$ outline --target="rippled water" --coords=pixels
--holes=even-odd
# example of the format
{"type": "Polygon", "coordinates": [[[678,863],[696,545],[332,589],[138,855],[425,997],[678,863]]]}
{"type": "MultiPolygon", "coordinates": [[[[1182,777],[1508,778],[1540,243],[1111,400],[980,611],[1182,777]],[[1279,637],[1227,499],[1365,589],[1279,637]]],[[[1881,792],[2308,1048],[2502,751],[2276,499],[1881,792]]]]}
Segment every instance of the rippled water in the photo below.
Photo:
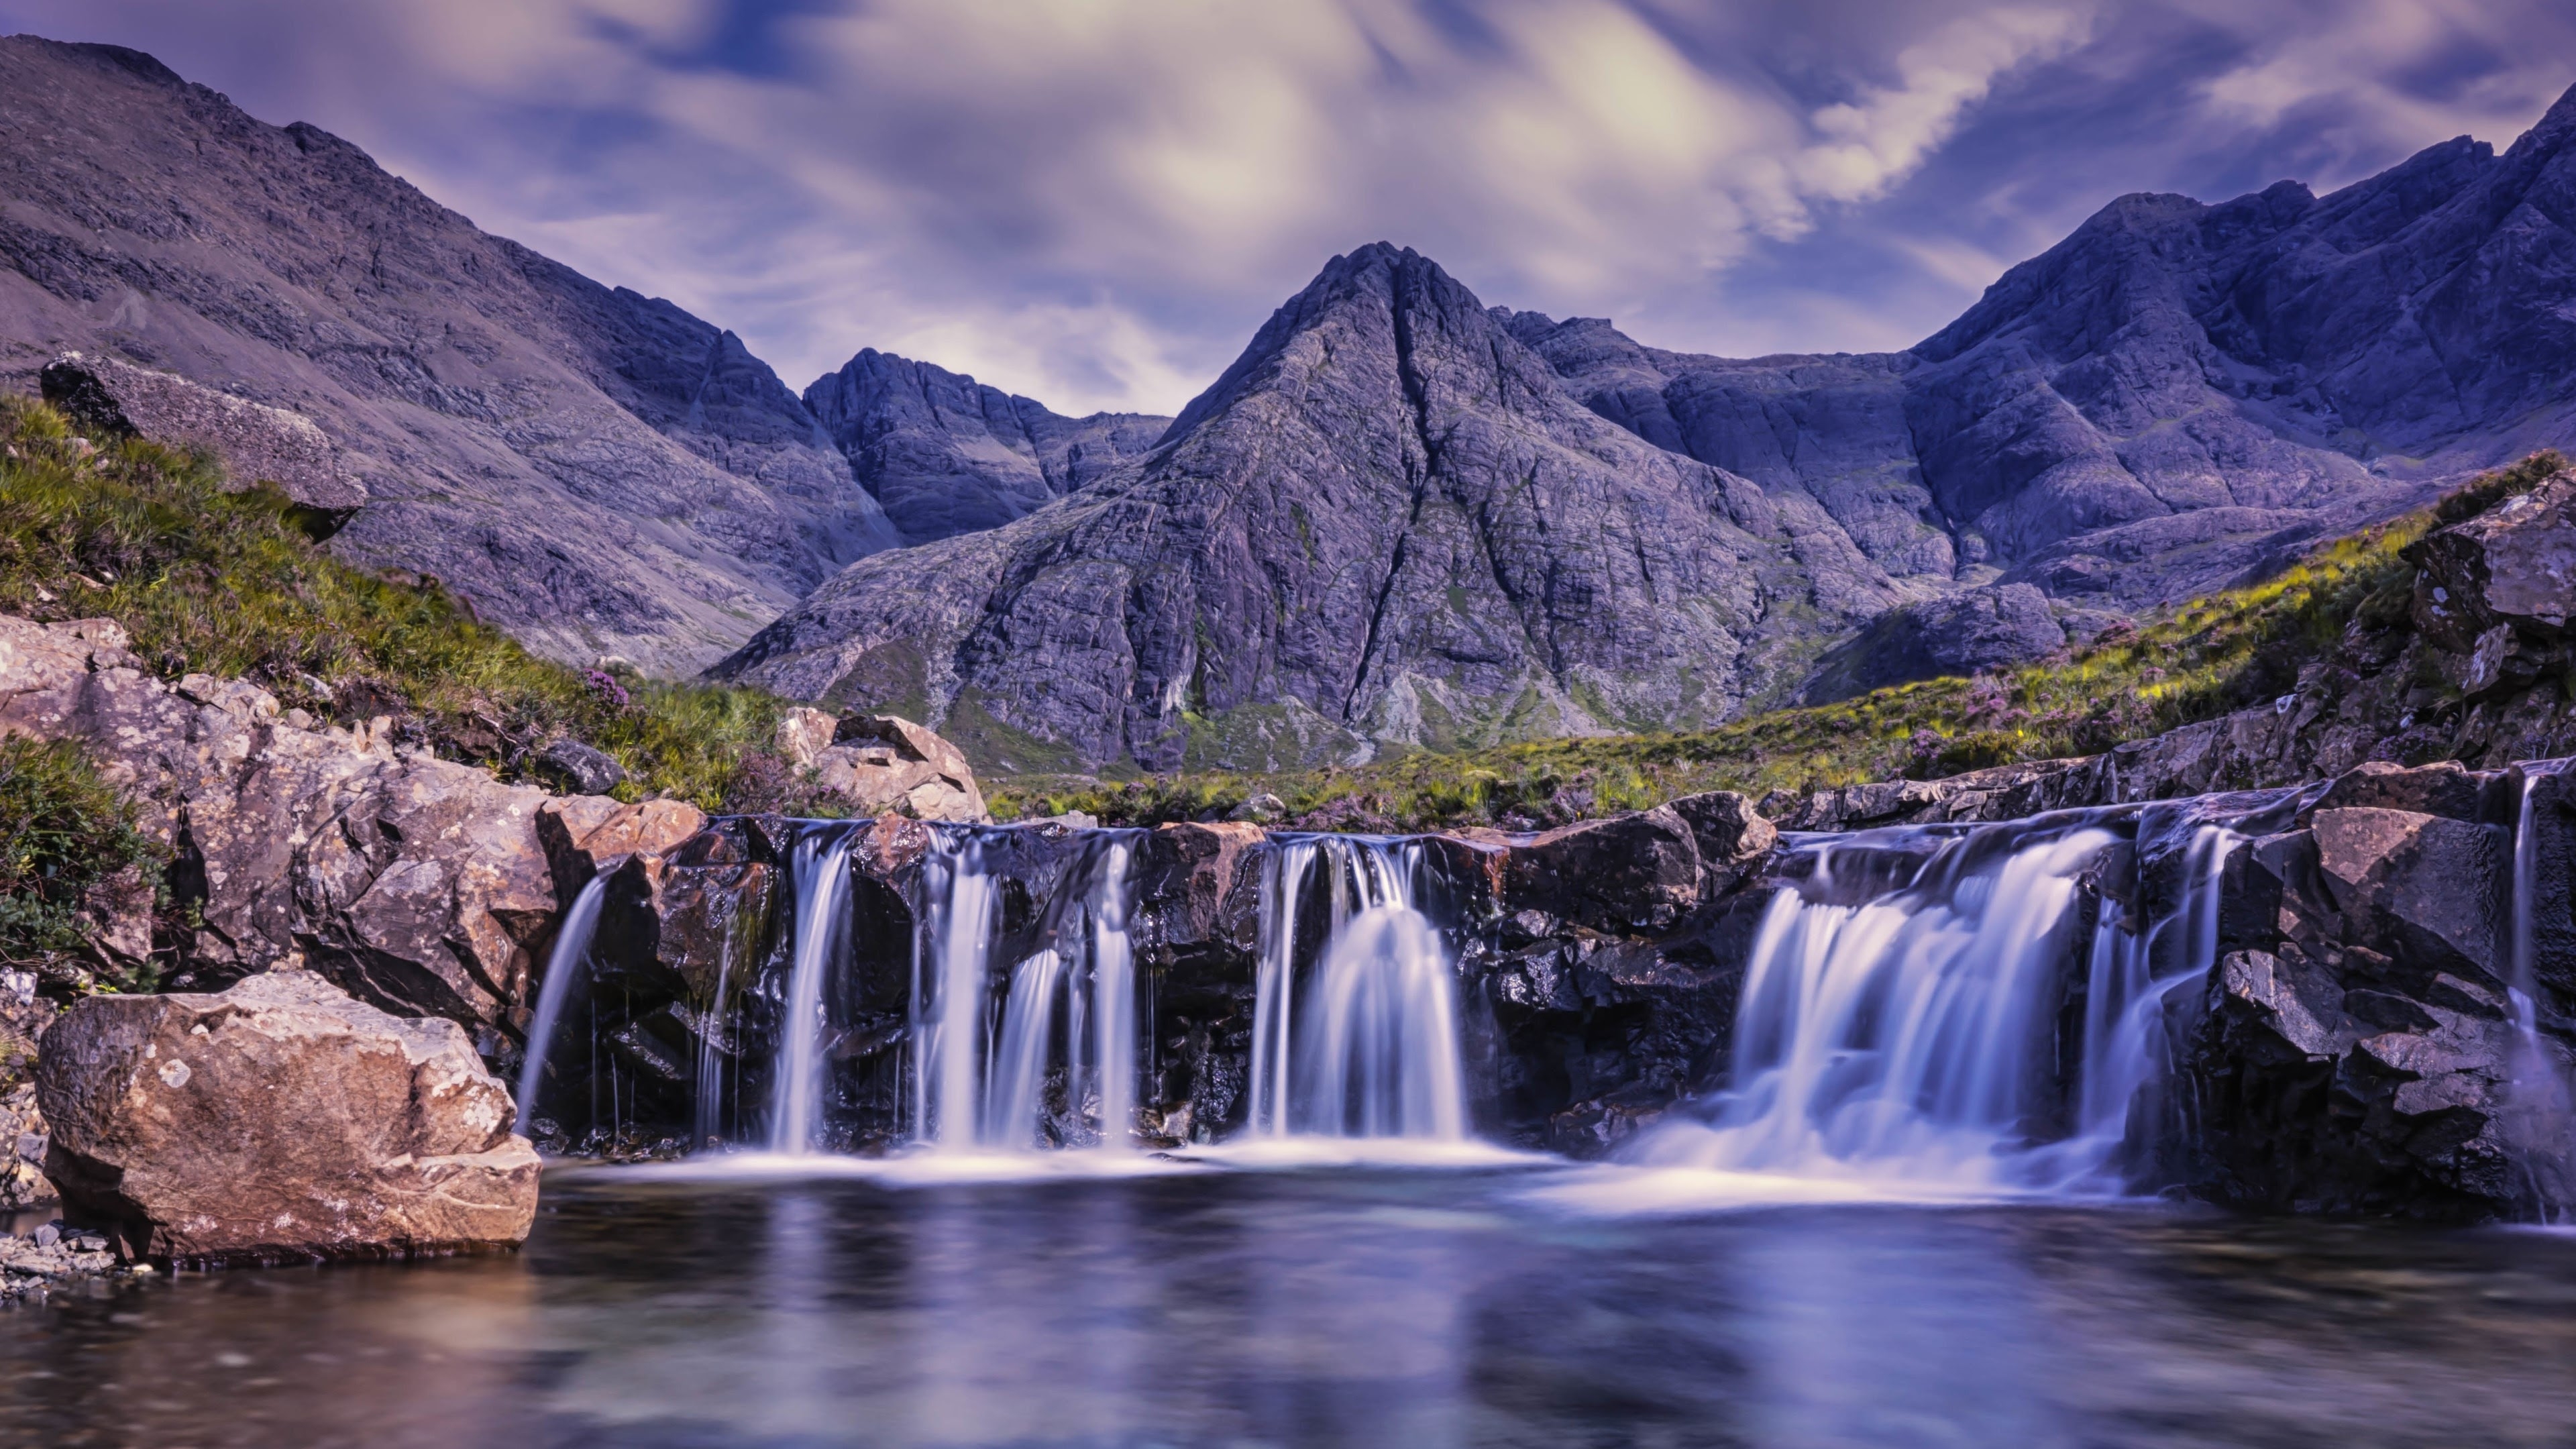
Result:
{"type": "Polygon", "coordinates": [[[1713,1445],[1822,1446],[2568,1445],[2576,1442],[2576,1237],[2234,1219],[2184,1210],[1810,1206],[1658,1218],[1581,1216],[1531,1196],[1554,1172],[1311,1170],[897,1187],[857,1180],[712,1183],[558,1171],[534,1240],[516,1258],[198,1276],[0,1312],[0,1443],[59,1445],[1713,1445]]]}

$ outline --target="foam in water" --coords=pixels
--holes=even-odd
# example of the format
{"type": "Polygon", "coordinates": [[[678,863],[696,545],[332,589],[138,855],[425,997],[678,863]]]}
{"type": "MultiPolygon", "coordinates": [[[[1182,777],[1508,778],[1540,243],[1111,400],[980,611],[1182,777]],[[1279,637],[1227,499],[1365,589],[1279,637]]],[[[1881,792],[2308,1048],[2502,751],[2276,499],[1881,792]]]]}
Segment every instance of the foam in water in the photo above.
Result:
{"type": "Polygon", "coordinates": [[[2074,939],[2083,874],[2100,866],[2119,837],[2090,818],[2064,818],[1975,835],[1893,831],[1808,846],[1814,865],[1804,885],[1781,888],[1767,907],[1753,947],[1734,1031],[1732,1085],[1699,1119],[1662,1124],[1633,1145],[1626,1159],[1639,1166],[1732,1174],[1747,1201],[1876,1195],[1931,1198],[2118,1186],[2113,1158],[2126,1139],[2133,1101],[2164,1066],[2163,1005],[2172,992],[2204,978],[2215,948],[2216,875],[2236,837],[2215,826],[2196,831],[2182,908],[2141,934],[2107,901],[2088,947],[2074,939]],[[2055,1126],[2053,1052],[2072,958],[2086,959],[2085,1039],[2071,1136],[2055,1126]]]}
{"type": "Polygon", "coordinates": [[[582,975],[604,897],[606,876],[594,876],[582,889],[565,916],[551,950],[528,1034],[516,1102],[522,1132],[526,1131],[535,1111],[544,1079],[544,1067],[560,1022],[561,1013],[575,979],[582,975]]]}
{"type": "Polygon", "coordinates": [[[1418,845],[1347,837],[1316,837],[1281,840],[1267,854],[1261,902],[1261,953],[1256,989],[1249,1137],[1273,1139],[1296,1135],[1332,1138],[1397,1138],[1458,1144],[1468,1137],[1454,986],[1446,943],[1415,903],[1422,856],[1418,845]],[[1311,972],[1300,973],[1298,931],[1318,864],[1328,896],[1328,928],[1311,972]]]}

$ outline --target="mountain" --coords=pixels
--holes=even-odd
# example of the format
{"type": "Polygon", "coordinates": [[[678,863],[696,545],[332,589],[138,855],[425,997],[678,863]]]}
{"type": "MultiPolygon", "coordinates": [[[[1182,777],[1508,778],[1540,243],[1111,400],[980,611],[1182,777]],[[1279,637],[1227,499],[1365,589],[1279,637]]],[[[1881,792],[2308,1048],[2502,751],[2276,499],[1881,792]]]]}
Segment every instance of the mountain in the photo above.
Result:
{"type": "Polygon", "coordinates": [[[1893,576],[2033,583],[2060,599],[2131,608],[2182,599],[2272,565],[2299,546],[2409,506],[2438,481],[2576,434],[2576,89],[2502,155],[2464,136],[2321,199],[2293,181],[2215,206],[2168,194],[2118,199],[2045,254],[2010,270],[1958,321],[1903,354],[1734,360],[1645,349],[1600,320],[1502,313],[1510,332],[1549,360],[1590,408],[1655,443],[1818,502],[1893,576]]]}
{"type": "Polygon", "coordinates": [[[1141,414],[1099,413],[1080,419],[1062,417],[1038,403],[929,364],[864,349],[840,370],[808,386],[802,400],[908,542],[925,542],[1001,525],[1078,488],[1151,447],[1172,420],[1141,414]]]}
{"type": "Polygon", "coordinates": [[[431,573],[538,649],[584,663],[603,651],[683,672],[717,658],[842,565],[903,541],[804,403],[733,336],[668,303],[599,284],[441,208],[344,141],[310,126],[269,127],[136,51],[15,37],[0,42],[0,377],[24,392],[43,363],[65,349],[113,354],[306,415],[328,432],[375,499],[332,543],[355,560],[431,573]]]}
{"type": "Polygon", "coordinates": [[[1908,596],[1808,497],[1773,497],[1736,475],[1650,444],[1594,415],[1466,289],[1418,254],[1380,243],[1335,259],[1263,327],[1237,361],[1140,458],[1001,528],[861,560],[759,635],[716,671],[799,697],[864,701],[926,719],[997,765],[1262,763],[1360,755],[1385,744],[1449,747],[1507,737],[1708,724],[1794,685],[1826,643],[1908,596]]]}

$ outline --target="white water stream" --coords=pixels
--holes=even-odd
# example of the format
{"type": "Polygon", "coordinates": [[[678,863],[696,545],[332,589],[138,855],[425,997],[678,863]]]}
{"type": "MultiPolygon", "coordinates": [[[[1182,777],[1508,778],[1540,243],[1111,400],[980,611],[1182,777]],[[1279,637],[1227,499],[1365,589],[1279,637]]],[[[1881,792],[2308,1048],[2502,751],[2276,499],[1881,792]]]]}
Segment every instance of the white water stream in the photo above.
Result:
{"type": "Polygon", "coordinates": [[[594,875],[579,892],[560,926],[549,957],[525,1045],[525,1055],[515,1097],[521,1133],[528,1131],[544,1080],[544,1067],[558,1028],[563,1008],[575,979],[585,974],[584,968],[604,896],[606,876],[594,875]]]}
{"type": "Polygon", "coordinates": [[[1278,841],[1265,858],[1250,1090],[1249,1134],[1254,1137],[1399,1138],[1458,1144],[1469,1136],[1455,994],[1448,946],[1415,901],[1422,864],[1420,845],[1349,837],[1310,837],[1278,841]],[[1311,971],[1300,969],[1298,929],[1319,866],[1328,897],[1327,931],[1311,971]]]}
{"type": "Polygon", "coordinates": [[[2117,1191],[2114,1157],[2128,1136],[2131,1106],[2166,1065],[2162,1008],[2172,993],[2203,981],[2216,949],[2216,876],[2236,838],[2216,826],[2201,826],[2192,843],[2181,907],[2140,932],[2105,901],[2088,950],[2074,938],[2083,875],[2100,865],[2118,837],[2095,824],[2061,822],[2008,838],[1949,837],[1907,873],[1901,849],[1918,852],[1939,837],[1900,831],[1814,845],[1809,879],[1774,895],[1755,938],[1734,1029],[1731,1088],[1699,1119],[1664,1123],[1636,1142],[1626,1157],[1638,1165],[1844,1183],[1874,1183],[1934,1194],[1980,1195],[2039,1190],[2117,1191]],[[2070,1136],[2057,1129],[2055,1049],[2073,958],[2087,961],[2082,1064],[2070,1136]],[[1895,888],[1885,882],[1892,853],[1899,864],[1895,888]]]}

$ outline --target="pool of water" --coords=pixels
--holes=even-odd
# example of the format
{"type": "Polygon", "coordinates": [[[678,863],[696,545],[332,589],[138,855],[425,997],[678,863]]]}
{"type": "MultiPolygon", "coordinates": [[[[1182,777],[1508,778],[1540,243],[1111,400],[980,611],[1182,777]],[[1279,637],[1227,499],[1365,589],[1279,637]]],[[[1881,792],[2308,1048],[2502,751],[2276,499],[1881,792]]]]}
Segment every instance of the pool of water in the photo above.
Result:
{"type": "Polygon", "coordinates": [[[594,1170],[553,1173],[535,1236],[511,1258],[186,1276],[0,1311],[0,1443],[15,1445],[1093,1445],[2432,1446],[2576,1444],[2576,1237],[2241,1219],[2181,1208],[1813,1205],[1628,1217],[1569,1207],[1565,1173],[1493,1166],[1439,1171],[1362,1166],[1014,1181],[704,1180],[594,1170]]]}

